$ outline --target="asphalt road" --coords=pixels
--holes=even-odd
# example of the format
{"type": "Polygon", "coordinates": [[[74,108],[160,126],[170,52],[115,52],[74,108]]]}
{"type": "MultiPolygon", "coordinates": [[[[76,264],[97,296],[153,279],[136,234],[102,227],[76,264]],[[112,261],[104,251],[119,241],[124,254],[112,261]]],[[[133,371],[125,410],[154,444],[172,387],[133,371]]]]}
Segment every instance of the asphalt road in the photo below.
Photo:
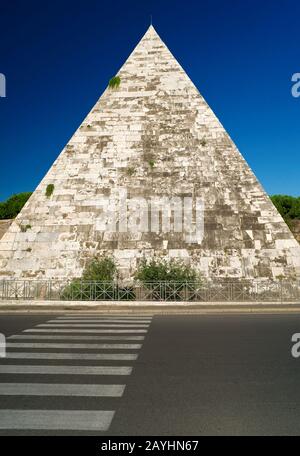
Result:
{"type": "Polygon", "coordinates": [[[9,358],[0,359],[0,435],[22,434],[31,435],[196,435],[273,435],[300,434],[300,358],[296,359],[291,356],[291,335],[300,331],[300,315],[201,315],[139,316],[87,316],[65,317],[53,315],[0,315],[0,331],[7,336],[9,358]]]}

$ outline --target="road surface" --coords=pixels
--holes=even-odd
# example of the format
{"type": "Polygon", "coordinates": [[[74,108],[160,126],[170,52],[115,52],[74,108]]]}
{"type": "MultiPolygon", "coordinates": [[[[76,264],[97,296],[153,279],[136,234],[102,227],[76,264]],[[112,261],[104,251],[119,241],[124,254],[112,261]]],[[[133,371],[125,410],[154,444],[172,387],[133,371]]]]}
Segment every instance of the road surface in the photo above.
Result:
{"type": "Polygon", "coordinates": [[[165,435],[267,435],[300,434],[300,358],[296,359],[291,356],[292,334],[300,332],[300,314],[260,315],[103,315],[74,315],[0,315],[0,332],[6,335],[8,357],[0,359],[0,435],[165,435]]]}

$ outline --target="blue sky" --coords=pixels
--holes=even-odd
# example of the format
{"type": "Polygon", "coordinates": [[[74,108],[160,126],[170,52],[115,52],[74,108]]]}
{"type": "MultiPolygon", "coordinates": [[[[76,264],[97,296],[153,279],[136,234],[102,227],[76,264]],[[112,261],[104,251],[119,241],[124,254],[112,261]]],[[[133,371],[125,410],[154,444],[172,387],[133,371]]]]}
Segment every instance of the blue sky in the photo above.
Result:
{"type": "Polygon", "coordinates": [[[5,74],[7,82],[7,98],[0,98],[0,201],[13,193],[34,190],[55,159],[106,87],[109,79],[116,73],[149,26],[151,13],[157,31],[199,89],[227,130],[268,193],[300,194],[300,99],[291,96],[291,76],[300,71],[299,25],[300,17],[300,4],[298,0],[262,0],[148,1],[61,1],[42,2],[14,0],[0,4],[1,27],[0,32],[0,72],[5,74]]]}

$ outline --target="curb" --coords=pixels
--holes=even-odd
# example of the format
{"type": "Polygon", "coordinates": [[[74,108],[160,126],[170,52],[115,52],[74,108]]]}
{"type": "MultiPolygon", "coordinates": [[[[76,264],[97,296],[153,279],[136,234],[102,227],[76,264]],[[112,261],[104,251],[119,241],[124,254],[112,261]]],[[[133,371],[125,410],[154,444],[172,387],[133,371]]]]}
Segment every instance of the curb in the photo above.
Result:
{"type": "Polygon", "coordinates": [[[43,313],[48,312],[66,313],[75,311],[79,313],[140,313],[163,314],[204,314],[227,313],[300,313],[300,302],[286,303],[287,304],[271,302],[268,303],[264,302],[213,302],[215,303],[199,302],[135,302],[103,301],[99,302],[65,301],[25,301],[6,301],[0,304],[0,313],[43,313]]]}

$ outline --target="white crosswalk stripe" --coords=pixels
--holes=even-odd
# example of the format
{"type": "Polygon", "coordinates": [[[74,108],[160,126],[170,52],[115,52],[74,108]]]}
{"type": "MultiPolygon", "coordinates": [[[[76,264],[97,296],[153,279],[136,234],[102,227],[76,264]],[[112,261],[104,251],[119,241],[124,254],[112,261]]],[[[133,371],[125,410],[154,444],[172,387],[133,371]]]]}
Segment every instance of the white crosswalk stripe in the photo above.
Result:
{"type": "Polygon", "coordinates": [[[96,384],[92,385],[88,384],[57,384],[35,383],[0,383],[0,395],[40,396],[80,396],[103,397],[120,397],[123,393],[126,385],[96,384]]]}
{"type": "Polygon", "coordinates": [[[95,318],[99,318],[112,319],[116,318],[129,319],[133,319],[137,320],[142,319],[153,319],[152,315],[130,315],[118,314],[108,315],[100,314],[102,315],[96,314],[90,314],[92,313],[86,314],[75,314],[69,313],[62,316],[58,316],[57,318],[78,318],[76,319],[85,318],[93,318],[95,315],[95,318]]]}
{"type": "Polygon", "coordinates": [[[108,430],[114,415],[114,411],[82,411],[72,410],[68,411],[62,410],[0,410],[0,429],[31,430],[65,430],[88,431],[106,431],[108,430]]]}
{"type": "Polygon", "coordinates": [[[22,333],[9,336],[6,346],[8,355],[0,360],[0,430],[16,430],[23,433],[34,430],[61,431],[108,431],[117,405],[115,400],[123,395],[126,385],[117,380],[128,378],[132,371],[132,364],[137,358],[152,320],[152,316],[120,315],[92,315],[68,314],[41,323],[32,328],[25,329],[22,333]],[[45,397],[64,397],[68,402],[81,397],[94,398],[93,410],[76,409],[76,405],[68,409],[55,409],[55,404],[50,410],[42,404],[45,397]],[[34,396],[36,401],[34,409],[30,409],[28,405],[17,408],[18,401],[27,396],[34,396]],[[104,409],[100,400],[104,397],[113,402],[111,406],[104,409]],[[6,408],[1,410],[1,395],[6,397],[6,408]],[[9,398],[13,398],[13,407],[7,407],[9,398]],[[40,384],[41,378],[46,379],[40,384]]]}
{"type": "Polygon", "coordinates": [[[29,352],[8,352],[6,356],[7,359],[63,359],[68,360],[66,359],[76,360],[74,359],[83,360],[111,360],[132,361],[136,360],[138,356],[137,354],[133,354],[115,353],[107,354],[99,353],[101,354],[79,353],[59,353],[29,352]]]}
{"type": "Polygon", "coordinates": [[[67,327],[74,328],[78,327],[79,328],[93,328],[91,327],[98,328],[128,328],[132,329],[141,328],[148,328],[149,326],[150,325],[142,324],[110,324],[103,323],[105,324],[91,323],[48,323],[46,324],[41,324],[37,325],[37,327],[62,328],[67,327]]]}
{"type": "Polygon", "coordinates": [[[51,332],[49,331],[56,332],[74,332],[79,333],[77,332],[86,333],[97,333],[97,334],[101,333],[106,334],[104,333],[111,334],[118,334],[135,333],[133,334],[140,333],[147,333],[147,329],[138,329],[134,330],[130,329],[127,330],[123,329],[122,330],[116,329],[96,329],[98,328],[91,329],[79,328],[75,329],[63,328],[37,328],[39,329],[24,330],[24,332],[51,332]]]}
{"type": "Polygon", "coordinates": [[[0,374],[47,374],[56,375],[56,374],[73,375],[130,375],[132,371],[132,367],[122,366],[118,367],[114,366],[57,366],[52,365],[48,366],[42,365],[38,366],[22,365],[2,365],[0,368],[0,374]]]}
{"type": "Polygon", "coordinates": [[[59,335],[31,334],[33,335],[25,334],[15,335],[7,337],[8,341],[9,339],[17,340],[15,339],[22,340],[75,340],[79,341],[84,340],[114,340],[123,341],[130,340],[139,341],[144,340],[145,336],[129,336],[125,335],[115,336],[99,336],[93,335],[95,336],[85,335],[62,335],[64,334],[59,335]]]}
{"type": "Polygon", "coordinates": [[[85,343],[87,344],[79,343],[38,343],[40,342],[34,343],[30,343],[26,342],[22,343],[14,342],[9,342],[6,344],[6,348],[59,348],[66,349],[64,348],[71,349],[87,349],[92,350],[107,349],[111,350],[118,349],[140,349],[142,344],[103,344],[85,343]]]}
{"type": "Polygon", "coordinates": [[[76,319],[62,318],[58,318],[60,319],[53,320],[49,320],[48,323],[116,323],[137,324],[149,324],[152,322],[149,320],[125,320],[101,319],[96,318],[92,319],[76,319]]]}

